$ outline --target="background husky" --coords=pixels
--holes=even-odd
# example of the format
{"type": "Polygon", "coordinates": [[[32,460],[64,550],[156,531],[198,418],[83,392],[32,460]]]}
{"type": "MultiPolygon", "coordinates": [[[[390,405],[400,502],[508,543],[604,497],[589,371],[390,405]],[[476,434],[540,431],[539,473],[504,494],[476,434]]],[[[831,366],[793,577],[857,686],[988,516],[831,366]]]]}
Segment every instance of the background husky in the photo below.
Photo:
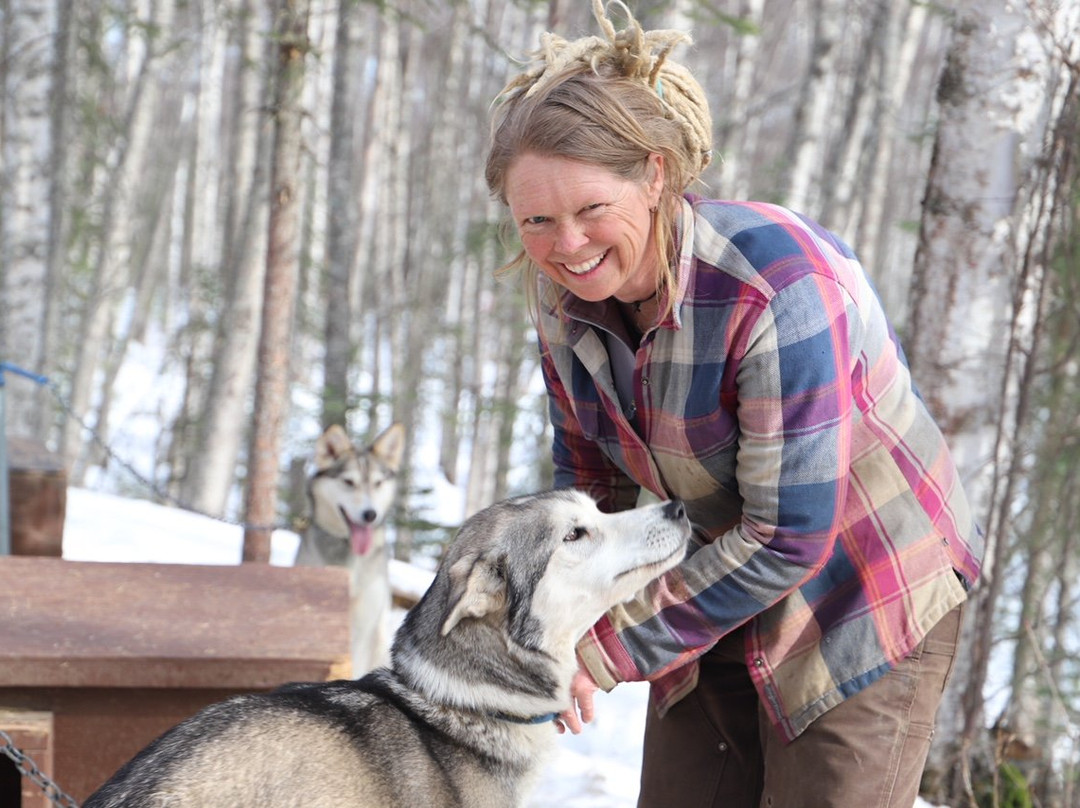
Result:
{"type": "Polygon", "coordinates": [[[405,435],[402,424],[392,424],[367,447],[360,449],[353,445],[342,426],[334,424],[316,440],[315,472],[307,483],[311,518],[298,547],[295,564],[312,566],[327,565],[347,566],[350,570],[350,643],[353,677],[359,676],[386,662],[389,643],[389,615],[391,595],[388,573],[388,551],[382,524],[396,497],[396,476],[402,461],[405,435]]]}
{"type": "Polygon", "coordinates": [[[289,685],[271,693],[236,697],[208,708],[166,733],[136,756],[84,803],[84,808],[283,808],[287,806],[373,808],[513,808],[521,805],[557,736],[550,720],[569,706],[569,684],[577,669],[575,642],[606,610],[623,601],[683,558],[690,529],[682,503],[670,501],[612,515],[602,514],[587,495],[566,490],[513,499],[493,506],[468,519],[449,548],[429,589],[395,634],[392,668],[380,668],[361,680],[289,685]]]}

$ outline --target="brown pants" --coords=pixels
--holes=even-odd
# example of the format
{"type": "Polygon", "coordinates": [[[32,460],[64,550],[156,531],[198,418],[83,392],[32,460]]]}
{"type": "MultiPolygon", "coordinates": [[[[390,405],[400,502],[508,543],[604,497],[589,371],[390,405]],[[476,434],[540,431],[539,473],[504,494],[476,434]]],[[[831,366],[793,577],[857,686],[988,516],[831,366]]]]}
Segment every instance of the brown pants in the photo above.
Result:
{"type": "Polygon", "coordinates": [[[932,737],[936,710],[952,669],[961,622],[961,607],[947,614],[908,658],[874,684],[819,717],[794,741],[786,745],[767,720],[745,667],[742,631],[726,637],[701,659],[699,686],[660,718],[651,704],[647,715],[639,808],[912,808],[932,737]]]}

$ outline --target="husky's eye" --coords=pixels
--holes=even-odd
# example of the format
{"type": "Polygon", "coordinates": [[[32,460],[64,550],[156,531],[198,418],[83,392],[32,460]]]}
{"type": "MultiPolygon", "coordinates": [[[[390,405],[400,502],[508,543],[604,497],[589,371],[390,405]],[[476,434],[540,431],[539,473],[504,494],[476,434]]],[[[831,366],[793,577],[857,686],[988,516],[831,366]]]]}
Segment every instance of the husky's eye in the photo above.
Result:
{"type": "Polygon", "coordinates": [[[587,537],[588,535],[588,530],[583,527],[573,527],[562,540],[565,542],[574,542],[587,537]]]}

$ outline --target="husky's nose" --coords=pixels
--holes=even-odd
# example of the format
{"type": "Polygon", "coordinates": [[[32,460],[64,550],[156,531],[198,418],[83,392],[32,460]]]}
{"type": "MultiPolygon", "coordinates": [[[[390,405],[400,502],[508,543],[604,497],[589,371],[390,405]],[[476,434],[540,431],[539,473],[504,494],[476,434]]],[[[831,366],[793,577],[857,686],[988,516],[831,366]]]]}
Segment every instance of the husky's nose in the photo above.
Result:
{"type": "Polygon", "coordinates": [[[686,513],[684,503],[679,499],[674,499],[666,504],[663,510],[664,517],[671,520],[680,520],[684,518],[686,513]]]}

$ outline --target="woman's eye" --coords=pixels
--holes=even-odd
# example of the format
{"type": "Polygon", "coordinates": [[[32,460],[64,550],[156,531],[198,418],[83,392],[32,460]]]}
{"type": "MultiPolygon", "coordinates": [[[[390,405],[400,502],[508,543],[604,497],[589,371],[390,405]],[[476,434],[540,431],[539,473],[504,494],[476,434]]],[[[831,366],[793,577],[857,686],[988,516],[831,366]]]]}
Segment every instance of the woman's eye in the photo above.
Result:
{"type": "Polygon", "coordinates": [[[523,224],[533,226],[541,225],[547,222],[547,217],[541,216],[532,216],[534,217],[529,217],[523,220],[523,224]]]}
{"type": "Polygon", "coordinates": [[[574,542],[587,537],[588,535],[588,530],[583,527],[574,527],[564,538],[564,542],[574,542]]]}

